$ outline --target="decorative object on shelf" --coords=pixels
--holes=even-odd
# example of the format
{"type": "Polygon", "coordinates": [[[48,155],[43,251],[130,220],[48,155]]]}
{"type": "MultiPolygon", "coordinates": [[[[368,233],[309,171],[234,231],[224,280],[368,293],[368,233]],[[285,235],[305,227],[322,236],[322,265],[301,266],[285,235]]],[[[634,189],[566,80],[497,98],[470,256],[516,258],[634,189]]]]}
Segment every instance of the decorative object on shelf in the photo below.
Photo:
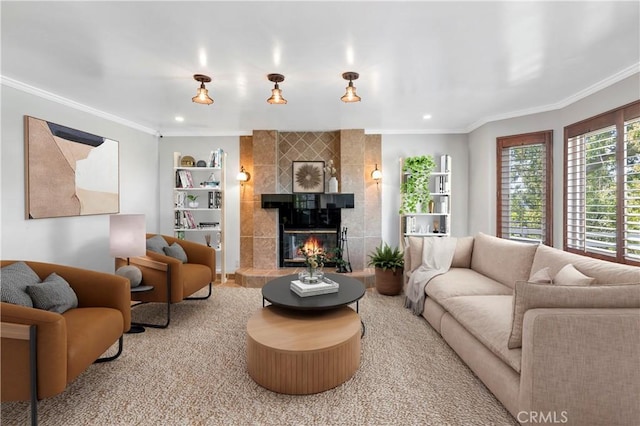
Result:
{"type": "Polygon", "coordinates": [[[324,176],[323,172],[325,161],[293,161],[292,166],[292,193],[324,193],[324,176]]]}
{"type": "Polygon", "coordinates": [[[375,181],[377,186],[379,185],[379,181],[380,181],[382,177],[382,173],[378,168],[377,164],[376,162],[374,170],[371,173],[371,178],[375,181]]]}
{"type": "Polygon", "coordinates": [[[198,204],[197,200],[199,196],[190,194],[186,196],[189,201],[188,203],[189,207],[193,208],[197,208],[199,206],[199,202],[198,204]]]}
{"type": "Polygon", "coordinates": [[[206,167],[207,164],[206,161],[202,160],[198,160],[196,164],[197,167],[206,167]]]}
{"type": "Polygon", "coordinates": [[[342,74],[343,79],[350,81],[346,89],[346,93],[341,98],[342,101],[346,103],[358,102],[362,99],[356,93],[356,89],[353,85],[353,80],[359,79],[359,74],[355,72],[346,72],[342,74]]]}
{"type": "Polygon", "coordinates": [[[430,213],[434,213],[435,202],[432,198],[430,201],[429,199],[428,208],[429,209],[428,212],[430,213]]]}
{"type": "Polygon", "coordinates": [[[210,234],[205,234],[204,237],[206,244],[209,247],[211,247],[211,239],[212,235],[210,234]]]}
{"type": "Polygon", "coordinates": [[[380,294],[389,295],[396,295],[401,292],[403,284],[403,277],[404,255],[402,251],[397,247],[393,248],[386,243],[383,243],[374,250],[369,256],[368,266],[375,266],[375,271],[376,279],[375,283],[376,289],[380,294]]]}
{"type": "Polygon", "coordinates": [[[127,265],[121,267],[116,270],[116,275],[124,276],[129,279],[131,288],[137,287],[142,282],[142,276],[141,272],[137,267],[129,265],[129,260],[131,257],[142,256],[146,255],[146,226],[144,214],[125,214],[121,215],[111,215],[110,220],[109,241],[110,255],[115,258],[127,258],[127,265]]]}
{"type": "Polygon", "coordinates": [[[201,83],[201,84],[197,91],[197,95],[192,98],[192,101],[196,103],[210,105],[214,103],[214,100],[208,95],[208,91],[205,86],[205,83],[209,83],[213,80],[208,76],[200,74],[196,74],[192,77],[197,81],[201,83]]]}
{"type": "Polygon", "coordinates": [[[181,154],[180,152],[174,152],[173,155],[174,167],[178,167],[180,166],[180,162],[181,154]]]}
{"type": "Polygon", "coordinates": [[[338,193],[337,169],[334,165],[333,159],[328,160],[328,161],[323,169],[325,173],[331,175],[328,183],[328,193],[338,193]]]}
{"type": "Polygon", "coordinates": [[[267,76],[268,80],[276,84],[272,90],[272,96],[266,101],[270,104],[287,104],[287,100],[282,97],[282,93],[280,89],[278,84],[284,81],[285,77],[281,74],[276,74],[274,73],[267,76]]]}
{"type": "Polygon", "coordinates": [[[250,173],[246,171],[243,165],[242,164],[240,170],[237,175],[237,179],[240,183],[241,181],[241,186],[243,186],[245,182],[249,181],[251,177],[250,173]]]}
{"type": "Polygon", "coordinates": [[[183,167],[191,167],[195,166],[195,159],[191,156],[187,156],[189,155],[181,157],[180,164],[183,167]]]}
{"type": "MultiPolygon", "coordinates": [[[[119,213],[119,187],[118,142],[113,140],[25,115],[24,122],[25,126],[24,141],[26,185],[25,214],[27,219],[31,219],[119,213]]],[[[13,175],[11,180],[18,184],[17,176],[13,175]]]]}
{"type": "Polygon", "coordinates": [[[417,203],[427,204],[431,199],[429,186],[430,176],[436,166],[432,155],[424,155],[422,156],[408,157],[404,160],[402,168],[405,178],[400,187],[402,198],[402,202],[400,210],[400,214],[417,212],[416,207],[417,203]]]}

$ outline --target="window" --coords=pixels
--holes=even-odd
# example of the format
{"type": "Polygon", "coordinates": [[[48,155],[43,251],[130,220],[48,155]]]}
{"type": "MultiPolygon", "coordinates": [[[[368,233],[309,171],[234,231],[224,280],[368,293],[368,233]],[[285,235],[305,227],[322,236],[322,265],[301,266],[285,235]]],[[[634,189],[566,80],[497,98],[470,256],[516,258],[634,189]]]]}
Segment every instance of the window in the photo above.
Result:
{"type": "Polygon", "coordinates": [[[565,185],[564,198],[565,224],[564,249],[569,251],[621,263],[640,264],[640,100],[626,106],[569,126],[565,127],[565,185]]]}
{"type": "Polygon", "coordinates": [[[552,246],[552,152],[553,130],[497,138],[497,235],[503,238],[528,242],[540,242],[552,246]]]}

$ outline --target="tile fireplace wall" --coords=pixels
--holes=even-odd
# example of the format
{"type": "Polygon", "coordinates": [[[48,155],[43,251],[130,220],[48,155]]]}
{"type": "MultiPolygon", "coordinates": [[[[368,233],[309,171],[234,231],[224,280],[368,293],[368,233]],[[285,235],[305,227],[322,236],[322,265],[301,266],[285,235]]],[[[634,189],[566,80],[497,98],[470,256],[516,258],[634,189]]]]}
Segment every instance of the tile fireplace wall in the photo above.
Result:
{"type": "Polygon", "coordinates": [[[240,137],[240,162],[251,175],[251,180],[241,187],[240,200],[240,268],[276,269],[278,264],[277,236],[278,210],[261,208],[260,197],[262,193],[291,193],[291,179],[292,161],[312,161],[333,159],[338,168],[339,192],[354,193],[355,208],[342,210],[342,226],[348,228],[348,242],[351,265],[354,270],[365,269],[368,260],[366,255],[381,243],[381,206],[380,189],[371,178],[371,172],[376,164],[381,164],[381,135],[365,135],[362,129],[325,132],[280,132],[273,130],[255,130],[252,136],[240,137]]]}

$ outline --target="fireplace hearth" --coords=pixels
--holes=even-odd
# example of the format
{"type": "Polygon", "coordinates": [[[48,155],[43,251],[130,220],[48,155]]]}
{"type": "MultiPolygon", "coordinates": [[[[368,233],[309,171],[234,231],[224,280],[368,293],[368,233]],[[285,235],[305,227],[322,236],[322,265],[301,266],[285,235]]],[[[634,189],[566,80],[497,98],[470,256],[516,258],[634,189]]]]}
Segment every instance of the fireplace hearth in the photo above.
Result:
{"type": "MultiPolygon", "coordinates": [[[[354,208],[354,194],[262,194],[262,208],[268,209],[275,208],[279,209],[278,238],[279,267],[300,266],[304,265],[304,258],[299,251],[299,245],[304,244],[314,244],[327,253],[332,252],[339,245],[339,235],[341,223],[341,208],[354,208]]],[[[328,262],[325,266],[333,266],[336,262],[328,262]]]]}

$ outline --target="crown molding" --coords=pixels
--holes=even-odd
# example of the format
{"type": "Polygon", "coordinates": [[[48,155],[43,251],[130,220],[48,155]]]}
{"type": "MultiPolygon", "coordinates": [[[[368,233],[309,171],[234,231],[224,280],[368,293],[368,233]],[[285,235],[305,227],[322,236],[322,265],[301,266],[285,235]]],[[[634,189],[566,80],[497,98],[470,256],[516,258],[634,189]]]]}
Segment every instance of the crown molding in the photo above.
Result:
{"type": "Polygon", "coordinates": [[[598,82],[556,103],[515,111],[508,113],[491,116],[483,118],[471,124],[465,131],[465,133],[470,133],[474,130],[488,123],[502,120],[540,113],[548,112],[564,108],[578,101],[640,72],[640,61],[605,79],[598,82]]]}
{"type": "Polygon", "coordinates": [[[41,89],[29,85],[14,79],[0,75],[0,84],[61,104],[93,115],[146,133],[158,136],[157,130],[139,124],[123,118],[97,109],[41,89]]]}

